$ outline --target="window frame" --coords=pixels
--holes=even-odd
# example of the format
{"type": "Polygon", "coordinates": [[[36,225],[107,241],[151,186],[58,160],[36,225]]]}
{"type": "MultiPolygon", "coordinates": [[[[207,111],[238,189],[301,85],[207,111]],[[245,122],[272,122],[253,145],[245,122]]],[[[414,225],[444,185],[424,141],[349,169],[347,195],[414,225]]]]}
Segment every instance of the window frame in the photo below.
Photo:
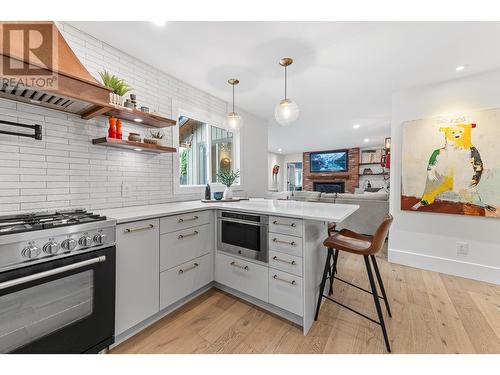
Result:
{"type": "MultiPolygon", "coordinates": [[[[178,121],[180,116],[188,117],[196,120],[205,123],[207,127],[206,136],[206,142],[207,146],[205,152],[206,166],[207,175],[211,180],[212,172],[211,147],[211,131],[210,127],[213,126],[233,133],[233,147],[234,169],[239,169],[241,173],[241,160],[242,150],[240,137],[241,132],[238,130],[231,129],[224,125],[224,118],[218,115],[210,114],[206,112],[181,103],[173,103],[173,109],[172,113],[176,116],[176,125],[172,127],[172,142],[177,151],[173,158],[172,164],[173,170],[172,174],[174,181],[174,195],[203,193],[206,185],[180,185],[179,162],[179,126],[178,121]]],[[[212,191],[223,191],[226,187],[218,182],[210,182],[212,191]]],[[[233,185],[233,190],[243,190],[243,182],[240,174],[239,182],[233,185]]]]}

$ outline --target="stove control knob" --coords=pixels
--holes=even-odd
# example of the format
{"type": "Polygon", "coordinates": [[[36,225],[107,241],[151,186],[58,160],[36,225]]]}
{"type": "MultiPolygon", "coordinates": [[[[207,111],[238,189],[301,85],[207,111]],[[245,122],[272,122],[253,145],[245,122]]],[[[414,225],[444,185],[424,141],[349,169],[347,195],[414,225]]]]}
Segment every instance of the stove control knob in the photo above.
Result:
{"type": "Polygon", "coordinates": [[[22,256],[26,258],[31,259],[35,258],[39,256],[41,252],[39,248],[34,245],[29,245],[22,250],[22,256]]]}
{"type": "Polygon", "coordinates": [[[99,233],[95,235],[94,235],[93,239],[94,241],[97,245],[101,245],[105,243],[107,235],[103,233],[99,233]]]}
{"type": "Polygon", "coordinates": [[[84,236],[80,238],[78,242],[80,246],[85,247],[90,247],[92,244],[92,238],[89,236],[84,236]]]}
{"type": "Polygon", "coordinates": [[[43,251],[47,254],[51,255],[55,254],[59,251],[60,247],[59,243],[58,243],[54,241],[50,241],[43,246],[43,251]]]}
{"type": "Polygon", "coordinates": [[[74,250],[77,245],[76,239],[70,238],[65,240],[61,243],[61,246],[64,250],[69,251],[70,251],[74,250]]]}

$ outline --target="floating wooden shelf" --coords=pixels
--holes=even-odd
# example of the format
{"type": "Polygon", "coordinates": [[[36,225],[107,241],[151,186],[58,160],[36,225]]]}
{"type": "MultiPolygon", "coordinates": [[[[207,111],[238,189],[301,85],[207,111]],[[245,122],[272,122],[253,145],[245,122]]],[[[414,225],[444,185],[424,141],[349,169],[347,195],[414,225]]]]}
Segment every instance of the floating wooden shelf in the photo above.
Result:
{"type": "Polygon", "coordinates": [[[380,165],[381,163],[381,161],[376,161],[378,162],[363,162],[358,164],[359,166],[368,165],[380,165]]]}
{"type": "Polygon", "coordinates": [[[360,173],[359,176],[377,176],[389,174],[387,172],[383,172],[381,173],[360,173]]]}
{"type": "Polygon", "coordinates": [[[145,152],[164,153],[174,153],[177,151],[176,148],[165,146],[156,145],[142,142],[137,142],[104,137],[102,138],[93,139],[92,142],[95,145],[99,145],[113,147],[128,149],[132,150],[136,149],[140,149],[145,152]]]}
{"type": "Polygon", "coordinates": [[[110,104],[110,108],[104,113],[109,116],[113,116],[123,120],[132,121],[144,125],[160,128],[168,127],[176,125],[176,121],[168,118],[163,117],[159,115],[152,113],[143,112],[136,109],[131,109],[124,107],[114,106],[110,104]]]}

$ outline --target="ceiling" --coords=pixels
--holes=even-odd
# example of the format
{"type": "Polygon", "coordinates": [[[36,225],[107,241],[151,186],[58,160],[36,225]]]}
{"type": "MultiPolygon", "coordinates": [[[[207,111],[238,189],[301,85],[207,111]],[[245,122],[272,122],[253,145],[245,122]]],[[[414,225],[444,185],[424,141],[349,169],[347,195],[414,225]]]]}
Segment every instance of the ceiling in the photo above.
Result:
{"type": "Polygon", "coordinates": [[[445,81],[494,69],[500,67],[500,50],[498,46],[500,22],[241,22],[168,22],[163,28],[150,22],[69,22],[74,26],[101,40],[190,84],[227,101],[231,101],[231,89],[226,80],[234,76],[242,82],[236,87],[236,105],[269,122],[269,151],[286,153],[380,144],[390,132],[391,94],[410,87],[445,81]],[[278,63],[279,59],[286,56],[294,57],[295,63],[289,68],[288,96],[300,106],[300,118],[288,128],[281,127],[273,120],[274,108],[283,95],[283,70],[278,63]],[[460,64],[467,68],[459,72],[454,70],[460,64]],[[360,124],[359,129],[353,129],[353,124],[360,124]]]}

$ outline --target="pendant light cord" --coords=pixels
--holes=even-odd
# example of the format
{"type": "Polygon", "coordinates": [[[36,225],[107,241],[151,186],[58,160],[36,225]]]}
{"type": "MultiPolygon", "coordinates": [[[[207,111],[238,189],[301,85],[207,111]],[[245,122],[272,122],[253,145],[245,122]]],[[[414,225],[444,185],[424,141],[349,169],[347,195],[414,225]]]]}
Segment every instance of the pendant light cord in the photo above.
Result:
{"type": "Polygon", "coordinates": [[[284,98],[286,101],[287,97],[287,66],[285,66],[284,68],[285,70],[285,74],[284,72],[285,76],[284,88],[285,96],[284,98]]]}
{"type": "Polygon", "coordinates": [[[232,90],[233,88],[232,93],[232,110],[233,114],[235,112],[234,109],[234,91],[235,87],[234,86],[236,85],[232,84],[232,90]]]}

